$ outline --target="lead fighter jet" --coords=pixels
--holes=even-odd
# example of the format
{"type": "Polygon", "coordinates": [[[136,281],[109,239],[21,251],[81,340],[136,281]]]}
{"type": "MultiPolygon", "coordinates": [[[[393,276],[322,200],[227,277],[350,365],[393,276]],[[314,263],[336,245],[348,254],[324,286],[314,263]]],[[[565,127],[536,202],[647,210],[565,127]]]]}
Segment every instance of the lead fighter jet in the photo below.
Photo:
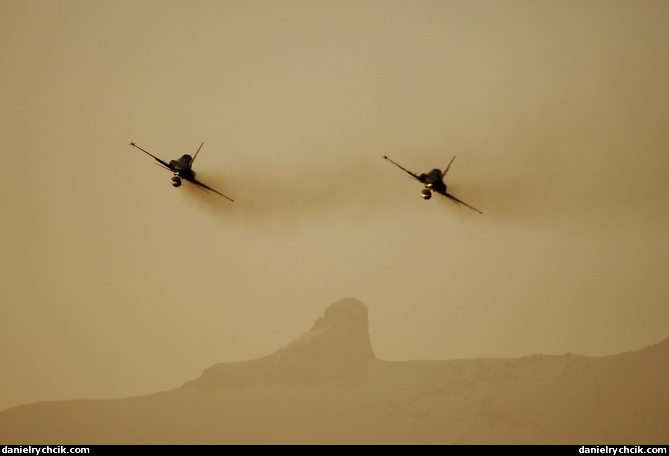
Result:
{"type": "Polygon", "coordinates": [[[433,191],[448,198],[458,204],[463,205],[481,214],[482,212],[457,198],[451,194],[447,192],[447,186],[443,179],[456,156],[453,157],[443,172],[439,169],[435,168],[428,172],[419,175],[408,170],[392,160],[387,155],[383,155],[383,158],[407,173],[414,178],[421,182],[425,186],[421,193],[422,198],[426,200],[430,199],[433,191]]]}
{"type": "Polygon", "coordinates": [[[195,176],[197,174],[192,169],[192,165],[204,143],[201,144],[194,156],[187,154],[182,155],[179,159],[170,161],[169,163],[159,158],[140,147],[135,143],[131,141],[130,145],[140,150],[155,159],[158,163],[160,165],[173,173],[173,177],[171,179],[171,184],[175,187],[179,187],[182,183],[182,179],[187,181],[206,191],[209,190],[214,192],[234,203],[234,200],[216,190],[197,180],[195,176]]]}

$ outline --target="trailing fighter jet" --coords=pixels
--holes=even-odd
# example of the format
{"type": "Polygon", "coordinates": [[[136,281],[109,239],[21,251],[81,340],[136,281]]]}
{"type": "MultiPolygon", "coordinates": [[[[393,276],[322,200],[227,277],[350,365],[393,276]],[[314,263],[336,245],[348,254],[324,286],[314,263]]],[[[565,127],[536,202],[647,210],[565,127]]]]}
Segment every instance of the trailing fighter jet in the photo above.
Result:
{"type": "Polygon", "coordinates": [[[443,172],[439,169],[435,168],[427,173],[423,173],[419,175],[408,170],[392,160],[386,155],[382,157],[390,162],[416,179],[424,185],[424,188],[421,193],[422,198],[426,200],[430,199],[433,191],[448,198],[458,204],[463,205],[481,214],[482,212],[457,198],[451,194],[447,192],[447,186],[444,180],[444,178],[456,156],[453,157],[443,172]]]}

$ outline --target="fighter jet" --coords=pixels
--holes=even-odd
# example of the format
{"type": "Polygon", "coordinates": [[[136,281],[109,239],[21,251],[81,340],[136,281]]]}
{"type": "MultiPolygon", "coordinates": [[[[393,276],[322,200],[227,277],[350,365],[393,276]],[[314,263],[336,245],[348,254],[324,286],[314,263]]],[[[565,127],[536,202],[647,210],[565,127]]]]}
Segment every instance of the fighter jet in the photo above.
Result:
{"type": "Polygon", "coordinates": [[[185,154],[176,160],[171,160],[169,163],[161,159],[140,147],[135,143],[131,141],[130,145],[140,150],[155,159],[159,165],[172,172],[171,184],[175,187],[180,187],[182,183],[182,179],[187,181],[206,191],[209,190],[214,192],[234,203],[234,200],[227,196],[197,180],[195,176],[197,174],[192,169],[192,165],[204,143],[201,144],[194,156],[187,154],[185,154]]]}
{"type": "Polygon", "coordinates": [[[427,173],[423,173],[419,175],[408,170],[392,160],[387,155],[383,155],[383,158],[390,162],[416,179],[424,185],[424,188],[421,193],[422,199],[429,200],[432,196],[432,191],[433,191],[448,198],[458,204],[463,205],[481,214],[482,212],[459,199],[447,192],[447,186],[444,180],[444,178],[456,156],[453,157],[443,172],[439,169],[435,168],[427,173]]]}

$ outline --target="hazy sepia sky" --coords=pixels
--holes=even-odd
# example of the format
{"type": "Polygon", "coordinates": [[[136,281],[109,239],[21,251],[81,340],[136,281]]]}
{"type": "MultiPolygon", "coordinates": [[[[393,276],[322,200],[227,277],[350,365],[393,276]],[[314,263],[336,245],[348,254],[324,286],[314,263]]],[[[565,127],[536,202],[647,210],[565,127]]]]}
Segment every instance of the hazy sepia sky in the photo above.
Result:
{"type": "Polygon", "coordinates": [[[669,4],[665,1],[309,1],[4,1],[0,2],[0,101],[3,209],[1,270],[0,409],[41,400],[126,397],[177,387],[217,362],[247,360],[268,354],[308,330],[328,305],[343,297],[356,297],[369,307],[370,338],[376,357],[387,360],[476,358],[573,353],[596,356],[636,350],[669,337],[669,89],[669,4]],[[200,179],[235,199],[234,204],[188,185],[172,189],[169,173],[127,143],[131,140],[168,161],[205,144],[194,165],[200,179]],[[437,196],[426,202],[420,198],[420,184],[381,158],[384,153],[416,173],[443,166],[457,153],[448,175],[449,192],[484,212],[484,216],[437,196]]]}

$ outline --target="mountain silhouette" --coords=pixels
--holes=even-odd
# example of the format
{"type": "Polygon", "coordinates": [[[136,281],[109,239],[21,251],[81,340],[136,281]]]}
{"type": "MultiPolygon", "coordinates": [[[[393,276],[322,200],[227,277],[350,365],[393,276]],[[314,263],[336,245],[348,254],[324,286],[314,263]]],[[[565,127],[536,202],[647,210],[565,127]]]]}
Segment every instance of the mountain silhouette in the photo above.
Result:
{"type": "Polygon", "coordinates": [[[370,344],[367,307],[355,298],[346,298],[329,305],[308,331],[268,356],[249,361],[217,364],[205,370],[201,376],[173,390],[129,398],[105,400],[86,399],[38,402],[0,411],[0,441],[4,444],[446,444],[662,444],[669,444],[669,339],[637,351],[602,357],[587,357],[573,354],[555,355],[533,355],[517,358],[389,362],[376,358],[370,344]]]}
{"type": "Polygon", "coordinates": [[[231,387],[246,387],[262,384],[287,384],[320,385],[337,380],[352,379],[361,379],[364,375],[369,362],[375,358],[368,333],[368,310],[362,302],[352,298],[347,298],[333,303],[326,309],[323,317],[319,317],[310,330],[274,353],[256,360],[232,363],[220,363],[204,371],[202,377],[191,383],[205,389],[213,389],[231,387]]]}

